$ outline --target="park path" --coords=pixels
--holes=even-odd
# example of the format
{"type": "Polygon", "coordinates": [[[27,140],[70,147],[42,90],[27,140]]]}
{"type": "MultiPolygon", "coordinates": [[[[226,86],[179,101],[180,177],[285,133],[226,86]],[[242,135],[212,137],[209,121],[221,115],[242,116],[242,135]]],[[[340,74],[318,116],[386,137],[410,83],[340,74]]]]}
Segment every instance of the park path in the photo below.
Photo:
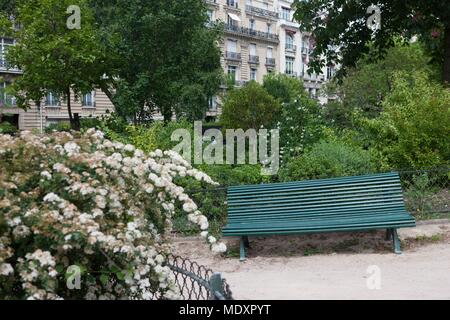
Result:
{"type": "MultiPolygon", "coordinates": [[[[207,246],[197,240],[180,239],[176,241],[176,252],[222,273],[229,283],[235,298],[244,300],[267,299],[275,300],[286,299],[416,299],[450,299],[450,226],[446,224],[422,225],[415,229],[403,231],[403,240],[407,241],[402,256],[389,252],[389,243],[385,243],[381,233],[371,234],[289,237],[276,237],[253,241],[248,260],[242,263],[236,258],[211,257],[207,246]],[[319,248],[325,252],[307,256],[303,256],[318,243],[324,244],[319,248]],[[439,239],[422,242],[420,232],[427,237],[439,234],[439,239]],[[377,290],[374,276],[377,271],[380,275],[380,286],[377,290]],[[342,249],[343,252],[329,252],[342,249]],[[352,248],[345,248],[342,243],[352,248]],[[414,236],[413,240],[407,239],[414,236]]],[[[233,249],[237,243],[230,242],[229,246],[233,249]]]]}

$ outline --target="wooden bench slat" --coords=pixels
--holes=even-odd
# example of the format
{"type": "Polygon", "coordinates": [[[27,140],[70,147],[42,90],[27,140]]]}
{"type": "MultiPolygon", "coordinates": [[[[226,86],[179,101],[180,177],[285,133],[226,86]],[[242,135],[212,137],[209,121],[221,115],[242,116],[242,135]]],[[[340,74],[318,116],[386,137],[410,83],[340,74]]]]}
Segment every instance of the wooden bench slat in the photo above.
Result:
{"type": "Polygon", "coordinates": [[[398,182],[399,178],[398,174],[394,173],[390,173],[386,174],[382,174],[371,176],[363,176],[343,178],[313,180],[292,182],[267,184],[251,185],[230,186],[228,190],[230,195],[236,192],[241,192],[243,191],[248,192],[252,190],[262,191],[267,190],[274,189],[299,188],[303,187],[308,188],[313,187],[328,186],[345,185],[363,183],[372,183],[376,182],[380,183],[392,181],[393,182],[398,182]]]}
{"type": "Polygon", "coordinates": [[[237,212],[235,211],[244,212],[252,212],[271,211],[275,209],[281,210],[290,209],[298,209],[321,208],[328,208],[331,210],[336,207],[343,206],[357,206],[366,207],[370,205],[377,204],[391,204],[400,203],[404,200],[400,195],[399,197],[389,202],[384,199],[380,199],[376,198],[364,201],[365,202],[355,201],[347,201],[347,198],[343,201],[337,201],[329,202],[321,204],[309,204],[295,203],[290,205],[288,204],[265,206],[256,207],[240,208],[234,209],[230,207],[229,212],[237,212]]]}
{"type": "Polygon", "coordinates": [[[385,184],[373,183],[369,183],[349,185],[330,185],[326,186],[306,187],[301,187],[285,189],[258,190],[246,191],[232,194],[228,194],[228,199],[239,199],[252,198],[256,196],[273,196],[297,194],[307,194],[326,193],[343,191],[356,190],[354,191],[361,190],[372,188],[377,188],[379,189],[392,187],[399,186],[399,184],[392,181],[385,184]]]}
{"type": "Polygon", "coordinates": [[[325,219],[329,217],[347,217],[351,215],[352,217],[367,216],[376,214],[381,216],[384,215],[390,215],[398,213],[405,213],[405,211],[401,209],[396,210],[372,211],[356,211],[349,213],[348,211],[340,212],[327,212],[319,213],[313,212],[309,214],[302,213],[301,215],[294,212],[289,214],[285,213],[259,215],[247,216],[237,216],[229,217],[228,221],[230,225],[231,224],[241,221],[255,221],[262,220],[260,221],[277,220],[282,219],[287,221],[292,218],[299,219],[325,219]]]}
{"type": "Polygon", "coordinates": [[[403,197],[402,193],[398,190],[385,192],[384,190],[380,190],[376,192],[354,192],[335,194],[334,193],[328,196],[323,194],[311,196],[283,197],[270,197],[262,199],[258,198],[250,200],[236,201],[227,201],[229,208],[237,208],[245,206],[260,205],[274,204],[281,203],[293,203],[291,202],[300,203],[309,203],[320,202],[324,200],[331,201],[335,199],[354,199],[355,201],[360,199],[363,200],[369,197],[378,197],[381,195],[385,199],[403,197]]]}

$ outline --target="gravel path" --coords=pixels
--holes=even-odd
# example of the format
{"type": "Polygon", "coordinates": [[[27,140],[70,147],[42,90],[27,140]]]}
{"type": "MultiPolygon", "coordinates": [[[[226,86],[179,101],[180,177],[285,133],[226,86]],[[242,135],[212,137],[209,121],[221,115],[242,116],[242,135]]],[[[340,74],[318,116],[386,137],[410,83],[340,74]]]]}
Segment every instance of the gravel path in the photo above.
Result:
{"type": "MultiPolygon", "coordinates": [[[[289,237],[277,237],[253,240],[248,260],[242,264],[237,257],[226,258],[211,257],[206,245],[196,239],[177,239],[176,250],[178,254],[188,257],[223,274],[230,286],[236,299],[250,300],[257,299],[390,299],[450,299],[450,231],[449,224],[443,225],[425,225],[415,229],[403,231],[404,254],[396,255],[390,252],[390,243],[384,240],[383,233],[341,234],[289,237]],[[374,272],[380,271],[379,290],[376,284],[374,272]],[[420,231],[428,238],[424,239],[420,231]]],[[[236,241],[228,244],[232,252],[236,253],[236,241]]]]}

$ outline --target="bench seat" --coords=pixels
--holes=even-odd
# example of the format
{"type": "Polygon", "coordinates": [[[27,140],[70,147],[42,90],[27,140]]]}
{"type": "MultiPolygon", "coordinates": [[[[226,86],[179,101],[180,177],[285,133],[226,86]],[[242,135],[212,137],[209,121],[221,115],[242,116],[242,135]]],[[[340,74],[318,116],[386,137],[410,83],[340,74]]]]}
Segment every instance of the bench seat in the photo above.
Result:
{"type": "Polygon", "coordinates": [[[229,188],[227,197],[228,211],[228,217],[227,224],[222,231],[224,236],[241,236],[241,259],[245,259],[245,245],[248,245],[248,236],[256,236],[302,234],[348,231],[360,231],[380,229],[387,229],[388,235],[393,237],[394,250],[399,254],[400,248],[396,229],[415,226],[415,220],[405,209],[399,175],[396,173],[386,173],[373,175],[284,183],[244,186],[233,187],[229,188]]]}

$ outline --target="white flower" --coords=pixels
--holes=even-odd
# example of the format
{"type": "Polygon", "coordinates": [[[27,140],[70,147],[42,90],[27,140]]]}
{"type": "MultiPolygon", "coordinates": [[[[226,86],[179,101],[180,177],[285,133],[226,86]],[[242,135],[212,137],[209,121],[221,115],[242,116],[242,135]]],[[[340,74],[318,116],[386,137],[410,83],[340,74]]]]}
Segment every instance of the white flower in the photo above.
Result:
{"type": "Polygon", "coordinates": [[[217,240],[215,237],[211,236],[208,237],[208,241],[210,244],[214,244],[218,241],[217,240]]]}
{"type": "Polygon", "coordinates": [[[213,244],[211,249],[213,252],[218,254],[223,253],[227,251],[227,248],[225,244],[223,243],[215,243],[217,244],[213,244]]]}
{"type": "Polygon", "coordinates": [[[80,149],[80,147],[74,142],[69,142],[65,144],[64,147],[65,152],[70,156],[71,156],[75,154],[79,153],[80,149]]]}
{"type": "Polygon", "coordinates": [[[52,203],[61,202],[62,200],[59,196],[54,193],[50,193],[46,195],[43,200],[45,202],[52,203]]]}
{"type": "Polygon", "coordinates": [[[11,265],[7,263],[4,263],[0,265],[0,275],[5,276],[9,276],[9,275],[14,273],[14,270],[11,265]]]}
{"type": "Polygon", "coordinates": [[[41,176],[46,179],[49,180],[51,180],[52,176],[48,171],[43,171],[42,173],[41,171],[41,176]]]}

